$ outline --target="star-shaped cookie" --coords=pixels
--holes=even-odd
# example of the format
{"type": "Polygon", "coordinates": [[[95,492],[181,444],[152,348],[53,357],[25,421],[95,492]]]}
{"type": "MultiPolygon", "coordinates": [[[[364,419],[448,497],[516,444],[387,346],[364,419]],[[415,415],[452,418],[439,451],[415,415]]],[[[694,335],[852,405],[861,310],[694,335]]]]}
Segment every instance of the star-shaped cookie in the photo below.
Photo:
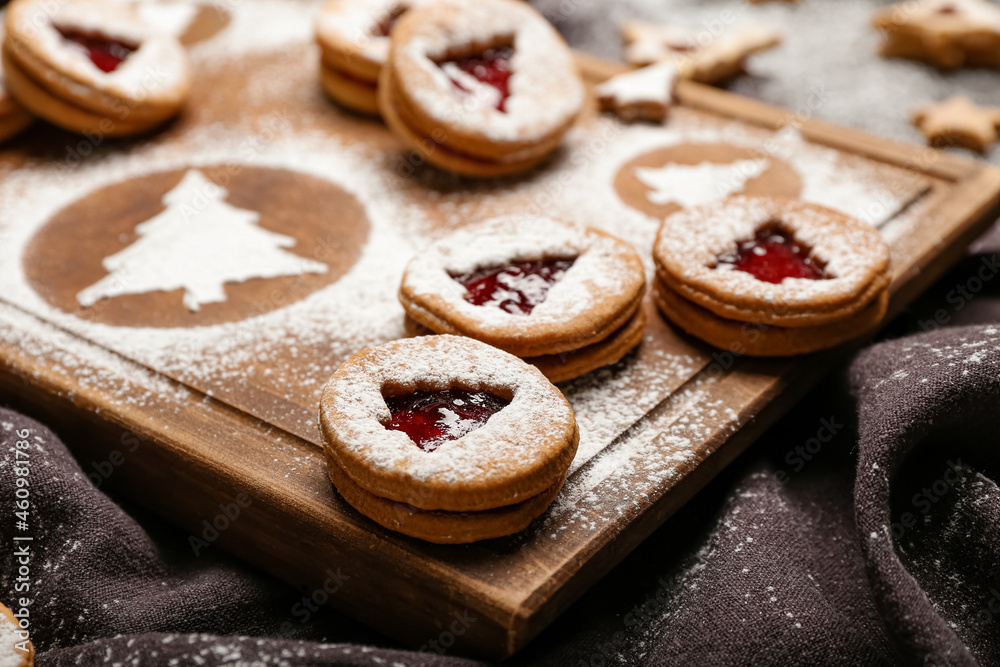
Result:
{"type": "Polygon", "coordinates": [[[595,94],[603,111],[612,112],[625,121],[643,120],[661,123],[666,117],[672,103],[674,86],[677,78],[677,70],[672,62],[666,61],[613,76],[595,88],[595,94]]]}
{"type": "Polygon", "coordinates": [[[744,26],[717,35],[707,31],[695,31],[671,25],[636,22],[625,22],[621,29],[625,47],[623,52],[627,63],[637,66],[643,66],[665,61],[673,62],[680,77],[713,84],[741,72],[745,61],[749,55],[775,47],[781,42],[781,33],[765,26],[744,26]]]}
{"type": "Polygon", "coordinates": [[[970,66],[1000,67],[1000,6],[987,0],[907,0],[875,11],[872,24],[883,33],[884,39],[881,49],[882,56],[907,58],[921,60],[942,68],[956,68],[970,66]]]}
{"type": "Polygon", "coordinates": [[[931,145],[942,147],[953,146],[961,146],[981,153],[998,140],[998,129],[1000,129],[1000,107],[979,107],[965,96],[955,96],[943,102],[926,105],[916,110],[913,115],[913,122],[925,135],[931,145]]]}

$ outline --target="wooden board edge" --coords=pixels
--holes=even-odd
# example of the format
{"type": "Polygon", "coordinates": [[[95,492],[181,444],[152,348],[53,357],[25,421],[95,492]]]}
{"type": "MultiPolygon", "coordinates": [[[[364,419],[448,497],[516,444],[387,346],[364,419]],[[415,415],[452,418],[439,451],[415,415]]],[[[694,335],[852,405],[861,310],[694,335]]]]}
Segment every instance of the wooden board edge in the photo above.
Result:
{"type": "MultiPolygon", "coordinates": [[[[809,367],[792,367],[792,372],[773,376],[767,373],[759,374],[747,369],[761,362],[745,357],[719,381],[719,385],[743,383],[748,375],[754,375],[756,396],[752,402],[744,407],[738,417],[739,429],[734,433],[728,420],[720,419],[705,444],[709,452],[678,483],[651,493],[646,503],[632,514],[627,535],[608,526],[606,537],[598,547],[581,559],[583,565],[570,576],[570,582],[554,588],[554,594],[547,595],[541,591],[526,599],[518,615],[512,639],[512,653],[522,649],[570,606],[696,495],[795,405],[797,399],[818,383],[837,362],[847,356],[847,350],[841,349],[818,357],[809,367]]],[[[687,382],[680,392],[703,385],[705,370],[687,382]]]]}
{"type": "MultiPolygon", "coordinates": [[[[975,173],[957,186],[944,203],[961,202],[968,210],[967,224],[955,228],[941,240],[936,253],[929,250],[915,262],[914,269],[900,276],[893,282],[889,313],[877,329],[860,340],[817,357],[808,368],[791,367],[765,386],[749,408],[741,416],[747,418],[734,435],[724,428],[717,429],[709,440],[713,449],[712,454],[701,462],[676,485],[669,488],[669,500],[666,491],[651,495],[648,503],[631,519],[628,544],[616,543],[616,532],[588,557],[581,559],[584,565],[567,576],[569,581],[578,580],[577,586],[566,583],[556,587],[551,595],[539,588],[524,600],[516,616],[509,650],[511,655],[525,646],[612,568],[620,562],[784,415],[840,361],[845,360],[867,343],[922,292],[957,263],[970,243],[994,222],[1000,213],[1000,169],[977,163],[975,173]],[[934,263],[927,261],[933,255],[934,263]]],[[[757,361],[751,358],[743,358],[726,376],[723,381],[738,377],[757,361]]],[[[679,390],[698,383],[707,371],[703,369],[679,390]]]]}
{"type": "MultiPolygon", "coordinates": [[[[59,371],[35,365],[29,355],[1,354],[0,359],[0,400],[64,436],[64,442],[77,458],[105,461],[125,435],[142,438],[143,446],[128,457],[129,475],[114,474],[104,479],[100,488],[117,489],[138,504],[194,535],[199,535],[200,521],[215,515],[220,497],[231,500],[246,490],[233,482],[248,479],[247,471],[227,466],[222,459],[202,457],[184,445],[176,423],[171,423],[168,437],[149,428],[149,418],[137,407],[106,404],[98,392],[77,386],[64,388],[59,371]],[[189,470],[192,464],[201,471],[197,476],[203,483],[211,477],[213,494],[192,494],[190,485],[176,484],[173,495],[148,493],[150,478],[166,470],[189,470]]],[[[510,633],[509,620],[514,614],[517,604],[502,595],[485,595],[480,581],[463,575],[459,569],[441,566],[456,576],[432,579],[430,584],[408,574],[415,570],[405,539],[385,539],[364,525],[347,522],[335,533],[353,532],[362,540],[341,540],[342,551],[357,550],[359,559],[371,560],[371,549],[376,543],[390,554],[378,561],[384,566],[371,580],[394,581],[393,591],[431,589],[446,613],[465,611],[475,613],[477,621],[469,631],[456,639],[456,648],[491,658],[502,658],[510,633]],[[485,644],[498,649],[484,652],[482,637],[491,637],[485,644]],[[411,566],[392,569],[401,563],[411,566]]],[[[294,572],[284,577],[256,544],[248,549],[243,533],[252,535],[249,522],[266,519],[267,507],[277,507],[267,489],[255,488],[255,506],[245,510],[246,519],[221,532],[210,546],[218,547],[305,592],[320,589],[322,581],[301,581],[294,572]]],[[[370,614],[355,599],[331,598],[331,605],[406,645],[419,646],[441,634],[430,614],[421,617],[423,624],[412,620],[391,624],[385,612],[370,614]]],[[[241,425],[250,433],[256,420],[191,388],[190,406],[204,405],[207,398],[226,430],[241,425]]],[[[287,524],[272,530],[291,544],[305,532],[297,534],[293,528],[303,523],[306,513],[282,499],[282,511],[291,516],[287,524]]],[[[303,451],[316,452],[316,446],[282,430],[303,451]]],[[[149,372],[140,365],[124,359],[125,364],[149,372]]],[[[97,346],[81,339],[80,344],[97,346]]],[[[264,425],[262,431],[277,428],[264,425]]]]}
{"type": "MultiPolygon", "coordinates": [[[[980,161],[950,154],[939,149],[911,144],[878,136],[861,130],[845,127],[801,113],[775,106],[712,86],[683,79],[677,83],[676,97],[681,104],[716,115],[746,122],[771,130],[778,130],[785,127],[796,127],[809,141],[866,157],[874,160],[945,180],[954,181],[967,177],[982,165],[980,161]]],[[[597,83],[632,68],[625,64],[610,61],[579,51],[573,52],[585,80],[591,83],[597,83]]]]}
{"type": "Polygon", "coordinates": [[[922,255],[918,257],[909,271],[896,275],[890,288],[893,293],[889,317],[897,313],[957,263],[969,245],[1000,217],[1000,169],[983,163],[969,178],[957,183],[944,204],[951,203],[961,206],[963,215],[971,222],[963,227],[957,227],[939,239],[937,245],[925,247],[922,255]]]}

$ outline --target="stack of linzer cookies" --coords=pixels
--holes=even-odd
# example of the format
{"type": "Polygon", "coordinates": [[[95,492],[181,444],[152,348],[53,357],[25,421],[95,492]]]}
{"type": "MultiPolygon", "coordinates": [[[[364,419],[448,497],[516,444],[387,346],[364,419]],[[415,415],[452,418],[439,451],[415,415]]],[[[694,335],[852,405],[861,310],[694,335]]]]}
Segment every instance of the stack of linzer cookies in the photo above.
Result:
{"type": "MultiPolygon", "coordinates": [[[[323,391],[319,413],[331,480],[347,503],[386,528],[434,542],[459,544],[521,531],[547,508],[560,491],[580,438],[573,411],[554,384],[621,361],[643,339],[647,282],[643,259],[629,244],[602,231],[552,219],[515,215],[487,221],[470,220],[465,228],[419,253],[406,268],[398,293],[412,337],[358,352],[340,367],[323,391]]],[[[625,121],[665,122],[679,78],[711,83],[736,75],[749,54],[776,46],[781,36],[767,28],[740,28],[707,41],[673,26],[625,25],[626,57],[638,68],[610,79],[589,95],[568,46],[548,22],[528,5],[512,0],[334,0],[324,5],[315,28],[321,52],[320,83],[337,104],[360,114],[378,115],[402,143],[442,169],[477,179],[554,167],[547,161],[589,100],[625,121]]],[[[870,332],[887,312],[890,252],[877,230],[839,212],[797,200],[739,195],[680,211],[663,220],[654,248],[652,298],[678,329],[734,353],[765,356],[802,354],[829,348],[870,332]]],[[[11,136],[36,116],[72,131],[118,136],[150,131],[183,108],[191,77],[182,45],[140,20],[127,3],[87,0],[16,0],[7,13],[3,57],[7,88],[0,92],[0,130],[11,136]],[[152,81],[143,75],[151,67],[164,74],[152,81]]],[[[1000,64],[1000,11],[982,0],[910,2],[902,13],[888,7],[875,18],[880,26],[892,25],[886,52],[946,64],[1000,64]]],[[[937,109],[924,109],[917,120],[937,137],[968,138],[958,123],[942,121],[937,109]]]]}
{"type": "MultiPolygon", "coordinates": [[[[320,409],[331,477],[346,500],[384,526],[434,542],[464,542],[511,533],[527,526],[552,500],[573,457],[578,437],[570,408],[562,396],[542,389],[619,361],[643,340],[646,277],[642,259],[630,245],[604,232],[562,221],[515,215],[471,224],[418,254],[406,267],[399,293],[411,339],[363,351],[344,364],[326,388],[320,409]]],[[[481,179],[521,172],[540,164],[557,146],[586,103],[587,95],[570,50],[552,27],[528,6],[513,0],[411,2],[404,12],[394,0],[361,3],[337,0],[327,3],[317,24],[323,87],[334,100],[355,111],[379,115],[402,142],[438,167],[481,179]]],[[[820,206],[779,198],[739,196],[678,213],[664,221],[655,248],[654,299],[671,322],[710,343],[744,355],[784,355],[806,353],[837,345],[871,330],[886,313],[890,264],[888,248],[874,227],[820,206]]],[[[701,48],[678,30],[659,31],[638,24],[626,26],[630,57],[644,66],[603,83],[594,95],[603,109],[626,120],[665,121],[678,77],[714,81],[737,73],[747,54],[778,44],[778,34],[763,28],[741,28],[718,43],[701,48]]]]}

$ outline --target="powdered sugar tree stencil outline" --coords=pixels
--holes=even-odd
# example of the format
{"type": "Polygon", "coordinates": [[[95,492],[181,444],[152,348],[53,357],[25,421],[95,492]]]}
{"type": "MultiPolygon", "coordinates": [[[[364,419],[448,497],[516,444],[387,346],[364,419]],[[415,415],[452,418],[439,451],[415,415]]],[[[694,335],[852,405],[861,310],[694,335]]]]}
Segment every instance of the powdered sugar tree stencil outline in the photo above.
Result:
{"type": "Polygon", "coordinates": [[[767,170],[768,160],[739,160],[726,164],[715,164],[707,161],[693,166],[681,164],[669,163],[660,168],[640,167],[635,170],[636,177],[644,184],[651,189],[647,194],[649,201],[655,204],[675,203],[685,207],[692,207],[727,197],[743,188],[748,181],[758,177],[767,170]]]}
{"type": "Polygon", "coordinates": [[[102,299],[124,295],[184,289],[183,303],[190,311],[198,311],[202,305],[226,301],[225,285],[257,278],[269,278],[327,272],[328,265],[285,251],[297,243],[295,238],[264,229],[258,225],[259,213],[234,207],[226,202],[227,190],[212,182],[199,171],[193,169],[186,172],[181,181],[161,198],[166,210],[134,227],[138,240],[101,262],[109,274],[78,293],[77,300],[84,307],[91,306],[102,299]]]}

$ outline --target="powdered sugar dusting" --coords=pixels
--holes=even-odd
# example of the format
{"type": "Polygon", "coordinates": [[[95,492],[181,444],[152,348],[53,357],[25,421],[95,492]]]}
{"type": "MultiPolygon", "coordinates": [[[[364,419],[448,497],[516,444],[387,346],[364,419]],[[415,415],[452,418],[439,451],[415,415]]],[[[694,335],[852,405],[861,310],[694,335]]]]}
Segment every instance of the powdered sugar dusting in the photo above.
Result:
{"type": "Polygon", "coordinates": [[[742,426],[741,417],[722,400],[713,397],[714,378],[700,376],[695,382],[674,393],[647,418],[635,425],[600,455],[578,471],[557,499],[546,519],[546,530],[595,532],[617,524],[620,517],[633,515],[654,494],[658,494],[673,486],[713,453],[712,442],[720,443],[742,426]]]}
{"type": "Polygon", "coordinates": [[[638,179],[651,188],[647,196],[650,201],[655,204],[677,203],[684,207],[692,207],[723,198],[741,190],[747,181],[761,175],[766,169],[769,163],[765,160],[738,160],[728,164],[717,164],[705,162],[693,166],[674,164],[668,164],[661,168],[636,168],[635,172],[638,179]]]}
{"type": "Polygon", "coordinates": [[[196,1],[177,1],[167,2],[155,0],[138,3],[137,8],[139,16],[148,24],[162,31],[180,38],[188,28],[198,13],[202,5],[196,1]]]}
{"type": "Polygon", "coordinates": [[[0,615],[0,667],[21,667],[27,656],[27,652],[19,649],[16,645],[23,641],[18,632],[18,628],[6,616],[0,615]]]}
{"type": "Polygon", "coordinates": [[[760,157],[721,165],[706,163],[694,166],[667,164],[660,168],[636,167],[636,176],[653,190],[648,193],[650,201],[657,204],[675,202],[690,206],[722,198],[740,190],[746,182],[766,171],[771,156],[783,160],[797,172],[802,182],[801,199],[833,208],[879,228],[894,217],[928,189],[930,184],[924,177],[806,141],[793,124],[776,133],[763,134],[737,123],[696,126],[704,121],[694,120],[695,127],[685,127],[682,132],[683,140],[673,135],[672,129],[678,123],[678,117],[691,112],[679,107],[666,128],[658,133],[638,125],[627,132],[638,144],[644,135],[646,151],[682,143],[724,143],[760,151],[760,157]]]}
{"type": "Polygon", "coordinates": [[[946,345],[927,341],[924,337],[916,337],[900,347],[898,362],[901,366],[910,363],[927,368],[928,378],[909,378],[909,374],[899,371],[883,376],[866,391],[885,390],[883,386],[906,382],[907,386],[914,386],[914,390],[929,395],[938,395],[942,390],[939,384],[947,381],[956,373],[965,375],[970,372],[969,365],[974,366],[973,371],[982,374],[995,374],[1000,368],[1000,329],[991,326],[977,329],[963,335],[956,335],[953,342],[946,345]]]}
{"type": "Polygon", "coordinates": [[[212,183],[199,170],[189,170],[176,187],[162,197],[167,210],[135,227],[140,239],[120,252],[103,260],[108,275],[79,293],[77,299],[83,306],[92,306],[101,299],[121,295],[185,289],[184,306],[197,312],[202,304],[226,301],[224,284],[248,279],[327,272],[327,265],[283,251],[297,242],[294,238],[266,230],[256,225],[259,214],[234,208],[225,202],[226,190],[212,183]],[[227,252],[220,255],[219,248],[227,248],[227,252]]]}
{"type": "MultiPolygon", "coordinates": [[[[291,130],[273,135],[247,163],[295,170],[332,180],[359,197],[372,224],[370,240],[356,266],[337,282],[297,304],[242,322],[195,329],[121,329],[80,320],[51,308],[28,287],[16,262],[0,266],[0,282],[5,298],[63,327],[224,400],[308,440],[319,442],[314,414],[320,388],[341,361],[358,349],[404,336],[403,311],[395,295],[405,265],[430,234],[442,233],[428,223],[422,208],[410,205],[403,188],[385,188],[384,156],[359,145],[347,146],[333,134],[291,130]]],[[[568,134],[567,155],[548,170],[520,183],[516,189],[481,189],[471,198],[461,191],[438,194],[432,201],[448,229],[516,207],[526,213],[547,215],[610,231],[634,245],[652,273],[651,250],[659,222],[623,204],[611,184],[620,165],[660,142],[729,140],[733,144],[761,145],[768,135],[738,123],[708,123],[684,109],[678,109],[667,127],[626,126],[598,117],[568,134]]],[[[235,124],[229,131],[217,126],[172,137],[170,145],[151,143],[131,152],[108,155],[66,175],[41,162],[8,175],[0,184],[0,237],[15,254],[54,212],[99,187],[136,174],[243,160],[248,131],[235,124]]],[[[698,359],[700,353],[672,338],[667,348],[645,357],[650,342],[643,343],[637,355],[622,362],[620,384],[588,384],[585,389],[566,390],[572,404],[581,411],[582,442],[577,464],[582,463],[642,416],[645,405],[658,403],[701,367],[683,358],[698,359]],[[646,387],[642,400],[608,387],[646,387]]]]}
{"type": "Polygon", "coordinates": [[[595,87],[595,95],[600,98],[609,98],[620,104],[652,103],[664,106],[670,106],[677,74],[677,68],[667,61],[617,75],[595,87]]]}
{"type": "Polygon", "coordinates": [[[924,179],[908,173],[879,174],[874,164],[856,156],[829,149],[819,150],[807,143],[797,129],[789,127],[776,135],[772,145],[774,153],[794,166],[803,177],[802,199],[838,210],[877,227],[881,226],[897,214],[916,197],[923,193],[929,185],[924,179]]]}
{"type": "Polygon", "coordinates": [[[581,435],[577,455],[570,469],[571,474],[596,457],[621,434],[623,424],[634,424],[660,403],[664,397],[677,387],[683,379],[690,377],[705,366],[706,358],[699,354],[669,354],[662,350],[643,350],[640,354],[649,355],[638,364],[636,359],[614,366],[600,369],[580,378],[561,385],[564,393],[576,413],[581,435]]]}

